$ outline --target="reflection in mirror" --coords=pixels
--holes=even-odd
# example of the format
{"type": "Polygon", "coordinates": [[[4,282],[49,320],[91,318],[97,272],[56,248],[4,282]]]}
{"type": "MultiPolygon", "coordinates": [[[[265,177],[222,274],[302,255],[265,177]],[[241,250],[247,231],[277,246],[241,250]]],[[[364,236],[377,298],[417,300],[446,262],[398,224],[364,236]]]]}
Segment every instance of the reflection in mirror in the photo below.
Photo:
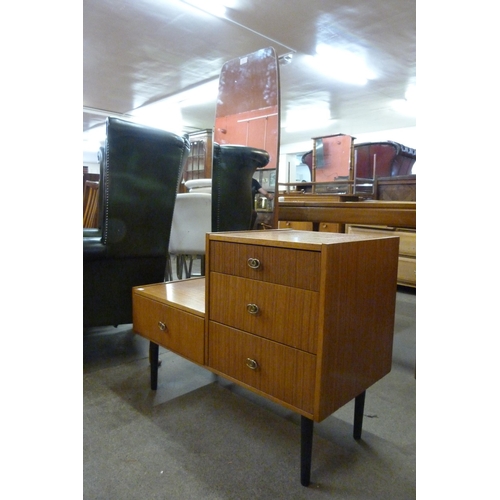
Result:
{"type": "MultiPolygon", "coordinates": [[[[270,159],[266,167],[257,170],[254,176],[266,190],[274,196],[276,185],[279,151],[280,113],[279,64],[274,48],[268,47],[257,51],[251,54],[228,61],[221,70],[219,83],[214,134],[214,142],[220,144],[243,145],[265,150],[269,153],[270,159]]],[[[265,204],[258,195],[255,201],[257,216],[254,228],[263,229],[270,227],[277,227],[277,216],[273,200],[265,204]]]]}
{"type": "Polygon", "coordinates": [[[335,135],[313,138],[313,142],[312,179],[317,183],[329,183],[327,184],[316,184],[315,188],[316,192],[330,192],[352,194],[352,186],[350,182],[353,178],[354,152],[353,137],[342,134],[335,135]]]}
{"type": "Polygon", "coordinates": [[[355,166],[354,143],[354,137],[342,133],[312,138],[314,148],[301,156],[300,163],[297,167],[297,182],[280,183],[285,189],[284,194],[289,195],[311,193],[325,194],[352,195],[355,189],[354,174],[355,166]]]}

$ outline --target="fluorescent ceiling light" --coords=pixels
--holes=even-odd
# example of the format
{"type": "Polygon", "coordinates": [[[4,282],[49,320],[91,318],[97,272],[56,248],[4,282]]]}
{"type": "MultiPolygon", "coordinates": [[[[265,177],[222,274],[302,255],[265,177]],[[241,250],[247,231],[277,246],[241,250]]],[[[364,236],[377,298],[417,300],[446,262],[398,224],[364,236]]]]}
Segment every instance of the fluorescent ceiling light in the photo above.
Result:
{"type": "Polygon", "coordinates": [[[316,55],[312,61],[315,67],[322,71],[326,75],[336,80],[358,85],[365,85],[370,79],[374,79],[375,75],[367,66],[364,57],[358,53],[345,49],[331,46],[324,44],[319,44],[316,48],[316,55]]]}
{"type": "Polygon", "coordinates": [[[206,103],[211,102],[216,103],[219,86],[219,79],[217,78],[206,83],[200,85],[171,97],[174,100],[178,103],[181,108],[183,108],[206,103]]]}
{"type": "Polygon", "coordinates": [[[226,11],[226,0],[181,0],[182,2],[190,5],[198,9],[218,17],[225,17],[226,11]]]}
{"type": "Polygon", "coordinates": [[[295,132],[309,130],[324,127],[336,121],[332,119],[331,120],[330,111],[326,102],[324,106],[306,106],[291,110],[286,113],[286,121],[283,126],[287,132],[295,132]]]}
{"type": "MultiPolygon", "coordinates": [[[[183,129],[184,125],[182,115],[182,109],[192,106],[213,102],[214,106],[214,116],[218,91],[219,79],[217,78],[197,86],[164,99],[136,109],[124,114],[120,114],[88,108],[84,108],[84,112],[100,115],[104,117],[113,116],[126,120],[161,129],[181,135],[184,133],[183,129]]],[[[88,140],[94,143],[105,140],[106,136],[105,125],[101,127],[96,127],[84,133],[84,140],[88,140]]]]}
{"type": "Polygon", "coordinates": [[[215,107],[218,91],[218,78],[192,88],[151,104],[136,109],[129,113],[134,119],[142,124],[170,131],[182,135],[183,129],[182,109],[192,106],[213,102],[215,116],[215,107]]]}
{"type": "Polygon", "coordinates": [[[416,116],[417,99],[416,96],[416,85],[409,85],[406,91],[404,99],[399,99],[392,101],[392,107],[398,112],[405,115],[412,116],[416,116]]]}
{"type": "Polygon", "coordinates": [[[166,130],[175,134],[182,135],[183,131],[183,124],[181,110],[178,103],[167,100],[163,100],[156,103],[133,110],[130,114],[134,116],[134,121],[150,127],[166,130]]]}

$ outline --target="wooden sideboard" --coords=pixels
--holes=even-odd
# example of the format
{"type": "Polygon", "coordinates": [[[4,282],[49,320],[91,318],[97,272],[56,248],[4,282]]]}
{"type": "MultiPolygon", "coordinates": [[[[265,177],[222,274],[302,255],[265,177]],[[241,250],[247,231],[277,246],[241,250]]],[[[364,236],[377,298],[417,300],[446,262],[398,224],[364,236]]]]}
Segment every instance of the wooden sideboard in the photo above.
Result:
{"type": "Polygon", "coordinates": [[[157,388],[158,346],[162,346],[228,379],[301,415],[301,484],[308,485],[310,480],[313,422],[320,422],[349,401],[355,399],[354,438],[360,439],[365,390],[391,371],[399,240],[392,236],[353,235],[291,230],[271,230],[219,233],[208,233],[207,238],[206,277],[133,288],[133,330],[150,340],[151,368],[151,388],[157,388]]]}
{"type": "Polygon", "coordinates": [[[398,284],[405,286],[416,287],[416,202],[368,200],[362,201],[352,201],[352,197],[295,195],[282,197],[279,202],[278,215],[278,227],[330,232],[351,233],[379,235],[392,235],[400,237],[400,248],[398,278],[398,284]]]}
{"type": "Polygon", "coordinates": [[[329,196],[321,196],[312,197],[304,196],[285,197],[283,201],[279,198],[279,221],[306,221],[318,225],[322,222],[345,224],[383,225],[416,229],[416,202],[386,201],[375,200],[355,201],[340,201],[334,196],[332,202],[329,196]]]}

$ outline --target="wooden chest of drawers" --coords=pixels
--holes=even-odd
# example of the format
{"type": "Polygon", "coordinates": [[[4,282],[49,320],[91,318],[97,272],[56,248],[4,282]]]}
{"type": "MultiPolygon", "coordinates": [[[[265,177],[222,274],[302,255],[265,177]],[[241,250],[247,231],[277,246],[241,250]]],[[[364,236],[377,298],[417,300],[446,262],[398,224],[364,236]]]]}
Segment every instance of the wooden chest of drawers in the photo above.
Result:
{"type": "Polygon", "coordinates": [[[391,368],[398,248],[398,239],[393,237],[376,238],[294,230],[276,230],[264,232],[214,233],[207,235],[207,285],[206,306],[207,364],[210,369],[315,421],[321,421],[389,372],[391,368]]]}

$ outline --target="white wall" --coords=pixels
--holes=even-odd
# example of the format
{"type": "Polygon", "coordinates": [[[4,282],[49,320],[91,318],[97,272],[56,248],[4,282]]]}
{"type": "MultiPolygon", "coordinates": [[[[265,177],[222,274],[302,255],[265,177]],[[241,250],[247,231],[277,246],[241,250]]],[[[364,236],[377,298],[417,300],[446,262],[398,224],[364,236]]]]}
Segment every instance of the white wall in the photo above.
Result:
{"type": "Polygon", "coordinates": [[[91,173],[100,173],[99,162],[97,158],[97,151],[93,151],[85,150],[84,148],[83,155],[83,166],[88,166],[88,172],[91,173]]]}

